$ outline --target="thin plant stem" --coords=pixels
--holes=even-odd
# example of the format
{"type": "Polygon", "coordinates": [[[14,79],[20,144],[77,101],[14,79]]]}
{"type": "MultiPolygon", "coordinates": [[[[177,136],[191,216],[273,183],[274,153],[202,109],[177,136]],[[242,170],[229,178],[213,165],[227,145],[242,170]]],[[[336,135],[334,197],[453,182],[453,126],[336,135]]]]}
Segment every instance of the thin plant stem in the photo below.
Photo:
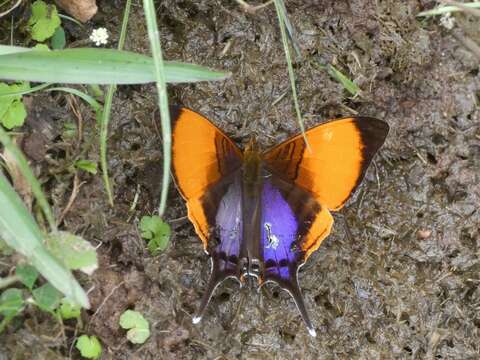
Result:
{"type": "Polygon", "coordinates": [[[13,276],[9,276],[4,278],[0,278],[0,289],[5,288],[11,285],[20,280],[20,279],[18,276],[14,275],[13,276]]]}
{"type": "Polygon", "coordinates": [[[298,122],[303,137],[308,150],[311,151],[311,149],[305,134],[305,130],[303,120],[301,114],[296,90],[295,77],[288,43],[288,39],[285,24],[284,18],[286,17],[286,13],[284,12],[284,8],[280,2],[283,0],[275,0],[274,2],[279,22],[279,25],[281,33],[282,41],[284,49],[287,62],[289,77],[291,85],[293,99],[298,122]]]}
{"type": "MultiPolygon", "coordinates": [[[[108,86],[104,107],[101,117],[100,134],[100,162],[104,184],[110,206],[114,205],[112,189],[108,173],[107,152],[107,147],[108,127],[110,119],[111,110],[114,94],[117,86],[113,84],[108,86]]],[[[122,50],[124,46],[126,37],[127,28],[131,5],[131,0],[127,0],[125,8],[119,42],[118,45],[118,50],[122,50]]]]}
{"type": "Polygon", "coordinates": [[[156,84],[159,102],[163,143],[163,170],[161,196],[158,212],[160,217],[164,215],[166,204],[170,179],[171,149],[171,132],[170,117],[168,105],[168,98],[166,85],[166,81],[163,58],[155,10],[153,0],[143,0],[145,14],[147,25],[149,40],[155,67],[156,84]]]}

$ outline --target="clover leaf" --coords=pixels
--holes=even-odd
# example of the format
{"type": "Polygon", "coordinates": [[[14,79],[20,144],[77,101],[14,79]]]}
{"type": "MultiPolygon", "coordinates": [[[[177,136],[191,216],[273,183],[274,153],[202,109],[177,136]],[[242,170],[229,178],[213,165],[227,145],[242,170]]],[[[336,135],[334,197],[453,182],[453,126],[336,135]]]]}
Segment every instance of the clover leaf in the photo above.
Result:
{"type": "Polygon", "coordinates": [[[47,5],[43,0],[38,0],[33,3],[31,8],[32,14],[27,24],[31,27],[31,34],[33,39],[37,41],[42,42],[49,38],[53,36],[57,28],[60,26],[61,22],[57,9],[55,5],[47,5]]]}
{"type": "Polygon", "coordinates": [[[90,359],[98,359],[101,355],[102,351],[102,347],[97,337],[95,336],[82,335],[78,339],[75,346],[80,352],[82,357],[90,359]]]}
{"type": "Polygon", "coordinates": [[[147,339],[150,335],[149,324],[147,320],[139,312],[130,310],[126,310],[120,317],[120,326],[125,329],[128,329],[127,335],[127,339],[131,342],[135,344],[143,344],[147,339]]]}

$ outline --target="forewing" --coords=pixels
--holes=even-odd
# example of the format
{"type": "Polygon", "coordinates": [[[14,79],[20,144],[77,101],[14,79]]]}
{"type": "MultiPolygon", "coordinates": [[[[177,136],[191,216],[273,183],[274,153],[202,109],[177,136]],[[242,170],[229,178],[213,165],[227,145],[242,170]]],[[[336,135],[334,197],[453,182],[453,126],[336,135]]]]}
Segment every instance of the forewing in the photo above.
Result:
{"type": "Polygon", "coordinates": [[[216,287],[224,280],[230,277],[239,279],[238,258],[242,232],[241,179],[240,169],[242,161],[242,153],[228,137],[204,117],[190,110],[183,108],[172,111],[173,125],[173,142],[172,146],[173,170],[178,188],[187,203],[188,216],[195,228],[196,233],[202,240],[205,249],[211,255],[212,265],[212,271],[208,285],[199,308],[193,319],[194,324],[199,322],[216,287]]]}
{"type": "Polygon", "coordinates": [[[307,131],[306,135],[311,151],[307,147],[301,134],[292,138],[271,149],[264,154],[265,159],[272,172],[314,194],[319,202],[331,210],[337,210],[342,207],[361,182],[373,157],[385,140],[389,129],[388,124],[378,119],[363,117],[354,117],[334,120],[320,125],[307,131]]]}
{"type": "Polygon", "coordinates": [[[212,229],[212,225],[205,208],[205,203],[203,199],[205,195],[215,184],[219,184],[221,180],[229,177],[241,166],[242,156],[241,152],[230,139],[207,119],[199,114],[185,108],[172,109],[173,128],[172,139],[172,157],[173,171],[177,185],[183,197],[187,201],[188,216],[195,228],[196,233],[201,239],[206,250],[212,229]]]}

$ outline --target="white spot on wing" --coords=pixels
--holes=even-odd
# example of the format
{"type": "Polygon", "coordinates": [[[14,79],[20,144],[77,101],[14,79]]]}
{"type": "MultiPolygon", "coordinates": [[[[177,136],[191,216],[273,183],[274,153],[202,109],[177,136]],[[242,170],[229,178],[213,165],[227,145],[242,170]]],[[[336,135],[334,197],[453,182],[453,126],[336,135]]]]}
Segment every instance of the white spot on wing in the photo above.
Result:
{"type": "Polygon", "coordinates": [[[268,244],[267,244],[266,248],[273,248],[275,251],[278,246],[280,241],[276,235],[272,233],[271,228],[272,230],[272,227],[270,223],[264,223],[264,227],[266,231],[267,235],[268,244]]]}

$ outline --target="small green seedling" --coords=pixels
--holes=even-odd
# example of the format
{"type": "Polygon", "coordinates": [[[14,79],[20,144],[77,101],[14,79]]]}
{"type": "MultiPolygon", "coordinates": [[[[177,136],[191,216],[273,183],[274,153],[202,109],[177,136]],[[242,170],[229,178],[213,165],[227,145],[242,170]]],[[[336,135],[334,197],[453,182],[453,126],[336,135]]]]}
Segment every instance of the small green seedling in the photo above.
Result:
{"type": "Polygon", "coordinates": [[[156,255],[160,252],[166,249],[168,245],[171,232],[170,226],[166,223],[158,216],[144,216],[141,220],[139,226],[141,233],[142,238],[148,240],[147,248],[152,255],[156,255]]]}
{"type": "Polygon", "coordinates": [[[72,302],[67,298],[63,298],[61,301],[60,307],[58,309],[58,313],[61,317],[61,318],[66,320],[70,319],[79,318],[81,313],[81,307],[78,305],[72,302]]]}
{"type": "Polygon", "coordinates": [[[95,175],[97,174],[97,165],[95,162],[88,160],[79,160],[75,162],[75,166],[79,169],[83,170],[92,174],[95,175]]]}
{"type": "Polygon", "coordinates": [[[60,304],[62,298],[62,294],[57,290],[49,283],[47,283],[33,290],[32,293],[35,304],[41,309],[48,312],[52,312],[57,309],[60,304]]]}
{"type": "Polygon", "coordinates": [[[82,335],[78,339],[75,346],[80,352],[82,357],[90,359],[97,359],[101,356],[102,352],[102,347],[97,337],[95,336],[82,335]]]}
{"type": "Polygon", "coordinates": [[[120,320],[120,325],[123,329],[127,329],[127,339],[131,342],[135,344],[143,344],[147,340],[150,335],[149,324],[147,320],[138,311],[127,310],[121,315],[120,320]]]}
{"type": "Polygon", "coordinates": [[[24,103],[23,104],[21,95],[9,95],[1,96],[4,94],[14,93],[27,90],[30,88],[29,83],[25,82],[23,83],[13,84],[9,85],[5,83],[0,83],[0,125],[3,125],[6,129],[11,129],[18,126],[22,126],[27,115],[24,103]]]}
{"type": "Polygon", "coordinates": [[[21,290],[16,288],[9,288],[3,292],[0,296],[0,317],[4,317],[0,322],[0,334],[7,325],[15,316],[21,312],[24,306],[24,301],[21,290]]]}
{"type": "Polygon", "coordinates": [[[61,22],[60,18],[58,15],[57,9],[55,5],[47,5],[43,0],[36,0],[32,5],[32,14],[28,22],[32,38],[37,41],[42,42],[49,38],[53,36],[57,28],[60,26],[61,22]]]}
{"type": "Polygon", "coordinates": [[[15,274],[19,277],[20,281],[31,291],[39,275],[37,271],[33,266],[26,264],[22,265],[18,265],[16,268],[15,274]]]}
{"type": "Polygon", "coordinates": [[[21,290],[16,288],[9,288],[3,292],[0,296],[0,315],[7,317],[12,317],[19,313],[22,309],[24,305],[24,301],[21,290]]]}

